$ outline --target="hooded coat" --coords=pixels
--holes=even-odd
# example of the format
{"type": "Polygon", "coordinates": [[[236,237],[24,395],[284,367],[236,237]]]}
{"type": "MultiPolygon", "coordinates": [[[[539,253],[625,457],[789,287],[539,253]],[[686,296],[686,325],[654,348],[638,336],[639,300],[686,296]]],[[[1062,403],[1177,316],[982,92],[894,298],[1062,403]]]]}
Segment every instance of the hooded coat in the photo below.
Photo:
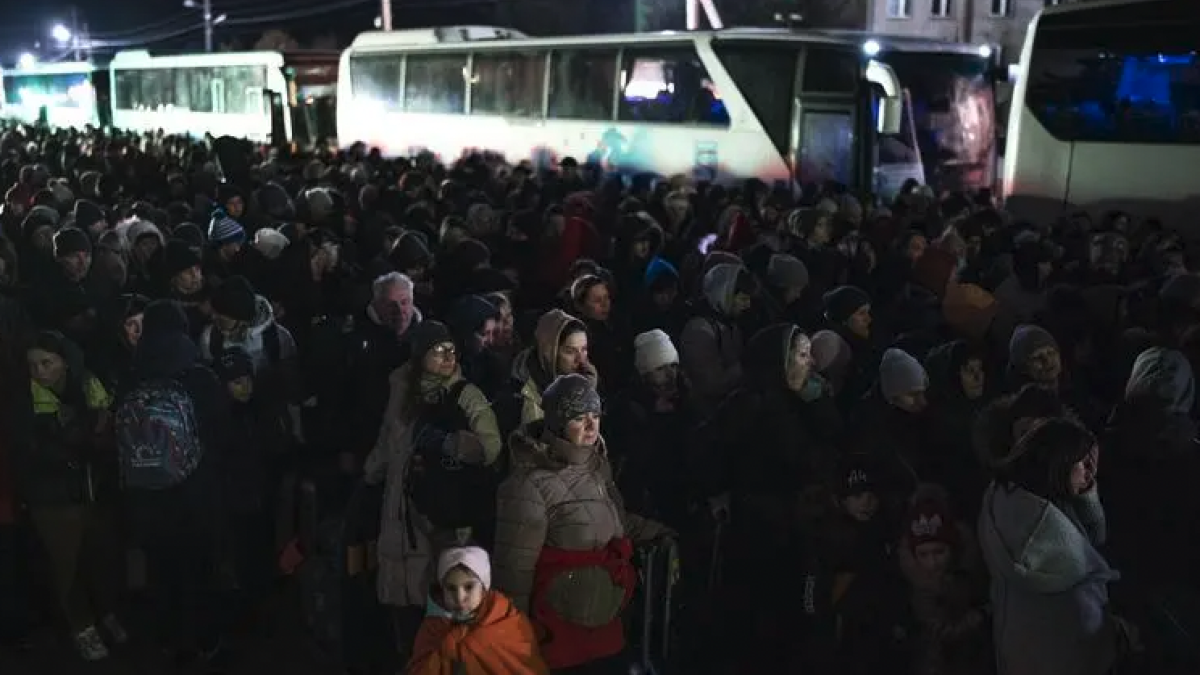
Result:
{"type": "Polygon", "coordinates": [[[732,318],[733,306],[738,277],[744,268],[737,264],[723,263],[715,266],[706,273],[703,282],[703,296],[707,307],[698,315],[687,321],[680,335],[679,348],[682,368],[692,385],[692,392],[701,410],[707,412],[713,411],[725,396],[735,388],[742,376],[741,361],[743,342],[741,330],[732,318]]]}
{"type": "Polygon", "coordinates": [[[979,535],[983,556],[991,577],[991,596],[998,675],[1107,675],[1115,663],[1117,640],[1116,626],[1108,610],[1108,584],[1120,578],[1097,549],[1106,541],[1106,523],[1098,495],[1094,489],[1061,506],[1024,490],[992,484],[985,493],[979,523],[979,535]]]}

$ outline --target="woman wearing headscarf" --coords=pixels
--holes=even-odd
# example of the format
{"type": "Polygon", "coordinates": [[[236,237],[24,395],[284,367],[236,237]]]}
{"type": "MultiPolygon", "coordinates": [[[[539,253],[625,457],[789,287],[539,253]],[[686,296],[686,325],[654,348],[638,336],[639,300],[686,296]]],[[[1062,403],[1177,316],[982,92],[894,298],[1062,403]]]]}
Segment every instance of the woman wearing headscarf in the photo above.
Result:
{"type": "Polygon", "coordinates": [[[592,381],[580,374],[561,375],[548,387],[542,399],[545,417],[523,427],[511,437],[512,470],[499,489],[495,565],[497,586],[511,597],[518,608],[528,611],[542,637],[542,654],[555,673],[626,673],[623,615],[637,582],[632,559],[634,542],[649,542],[669,532],[661,525],[627,512],[615,485],[604,442],[600,434],[601,400],[592,381]]]}
{"type": "Polygon", "coordinates": [[[80,656],[89,661],[101,660],[109,656],[105,638],[118,645],[129,638],[115,615],[118,560],[113,522],[103,500],[107,488],[111,488],[112,466],[102,458],[113,457],[110,420],[111,396],[98,379],[85,369],[80,349],[59,332],[42,332],[28,349],[34,421],[32,442],[19,449],[16,465],[19,491],[30,510],[31,520],[49,559],[53,587],[80,656]]]}

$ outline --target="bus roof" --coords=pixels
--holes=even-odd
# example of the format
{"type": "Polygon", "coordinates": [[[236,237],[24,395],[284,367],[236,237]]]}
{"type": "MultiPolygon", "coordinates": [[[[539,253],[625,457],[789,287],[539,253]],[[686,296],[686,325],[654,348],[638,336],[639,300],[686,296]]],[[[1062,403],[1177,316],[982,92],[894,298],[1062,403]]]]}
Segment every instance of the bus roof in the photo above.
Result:
{"type": "Polygon", "coordinates": [[[22,68],[0,69],[4,75],[19,76],[58,74],[68,74],[91,73],[97,70],[97,66],[90,62],[73,62],[38,63],[28,68],[22,68]]]}
{"type": "Polygon", "coordinates": [[[819,31],[827,35],[844,39],[852,39],[862,42],[873,40],[877,42],[884,51],[891,50],[906,52],[931,52],[968,54],[978,56],[985,43],[973,44],[945,41],[916,36],[881,33],[866,31],[843,29],[831,29],[819,31]]]}
{"type": "Polygon", "coordinates": [[[109,64],[113,68],[161,68],[184,67],[262,65],[280,67],[284,66],[284,55],[276,51],[225,52],[178,55],[153,55],[147,50],[127,50],[119,52],[113,56],[109,64]]]}
{"type": "Polygon", "coordinates": [[[1195,3],[1184,0],[1095,0],[1085,3],[1070,3],[1048,6],[1040,10],[1040,14],[1048,15],[1065,14],[1080,12],[1086,12],[1116,7],[1140,5],[1144,5],[1140,10],[1147,13],[1156,12],[1165,7],[1180,9],[1189,8],[1200,13],[1200,7],[1195,3]]]}
{"type": "MultiPolygon", "coordinates": [[[[645,33],[550,37],[528,37],[515,31],[509,31],[504,36],[473,40],[454,39],[447,41],[428,40],[416,37],[414,33],[434,35],[433,31],[367,31],[356,37],[350,47],[351,52],[383,52],[401,49],[438,49],[457,50],[468,44],[473,48],[503,48],[518,44],[525,47],[617,47],[621,45],[679,43],[697,40],[718,40],[722,39],[791,42],[799,41],[843,45],[859,45],[849,38],[830,35],[820,31],[793,31],[785,29],[732,28],[712,31],[668,31],[645,33]]],[[[458,39],[463,34],[456,28],[436,30],[455,32],[458,39]]],[[[503,32],[508,30],[496,28],[492,30],[503,32]]]]}

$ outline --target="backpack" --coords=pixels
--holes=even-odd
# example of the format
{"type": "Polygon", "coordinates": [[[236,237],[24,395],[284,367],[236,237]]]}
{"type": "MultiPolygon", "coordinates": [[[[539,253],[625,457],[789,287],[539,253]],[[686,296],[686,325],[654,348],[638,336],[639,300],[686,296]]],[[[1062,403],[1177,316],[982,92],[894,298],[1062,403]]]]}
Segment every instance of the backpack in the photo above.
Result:
{"type": "Polygon", "coordinates": [[[405,470],[405,492],[416,511],[438,529],[451,529],[478,525],[488,519],[494,496],[489,490],[494,490],[496,472],[488,466],[466,464],[446,455],[442,449],[446,436],[468,428],[468,420],[458,401],[468,382],[461,380],[448,389],[439,401],[422,406],[413,433],[413,451],[405,470]]]}
{"type": "Polygon", "coordinates": [[[122,484],[129,488],[158,490],[172,487],[184,481],[198,466],[202,456],[202,446],[192,398],[180,382],[172,380],[160,380],[143,383],[123,397],[116,409],[115,429],[122,484]]]}
{"type": "MultiPolygon", "coordinates": [[[[275,365],[281,360],[282,348],[279,326],[273,322],[262,331],[261,336],[264,352],[270,365],[275,365]]],[[[214,361],[219,360],[224,352],[224,336],[222,332],[214,327],[210,332],[209,341],[209,354],[214,361]]]]}

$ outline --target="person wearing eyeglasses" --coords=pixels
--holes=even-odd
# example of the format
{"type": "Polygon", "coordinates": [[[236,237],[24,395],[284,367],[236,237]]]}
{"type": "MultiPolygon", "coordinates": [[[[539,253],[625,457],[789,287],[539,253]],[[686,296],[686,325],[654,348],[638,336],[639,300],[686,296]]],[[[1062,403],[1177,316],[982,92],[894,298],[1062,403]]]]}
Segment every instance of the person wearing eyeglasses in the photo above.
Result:
{"type": "Polygon", "coordinates": [[[394,609],[397,642],[402,652],[407,652],[422,618],[436,557],[441,549],[466,543],[494,517],[495,472],[492,466],[501,453],[502,440],[492,408],[480,389],[463,378],[458,349],[447,326],[437,321],[425,321],[413,327],[410,337],[412,356],[407,364],[392,372],[390,398],[375,448],[365,462],[364,479],[370,485],[384,484],[381,531],[378,543],[379,571],[377,592],[381,603],[394,609]]]}

